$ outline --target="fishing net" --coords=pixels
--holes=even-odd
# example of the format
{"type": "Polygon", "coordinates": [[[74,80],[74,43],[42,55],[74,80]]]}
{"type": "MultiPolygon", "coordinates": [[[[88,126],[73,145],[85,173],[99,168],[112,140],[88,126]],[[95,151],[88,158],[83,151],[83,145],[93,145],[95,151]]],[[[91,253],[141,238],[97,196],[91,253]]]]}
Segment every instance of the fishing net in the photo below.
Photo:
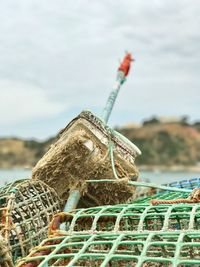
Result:
{"type": "Polygon", "coordinates": [[[69,236],[63,236],[51,237],[45,240],[27,257],[18,264],[17,267],[68,266],[81,266],[122,267],[137,266],[135,267],[160,266],[180,266],[184,267],[195,266],[199,266],[200,262],[200,231],[187,232],[173,231],[169,231],[167,232],[135,233],[118,233],[88,234],[69,236]]]}
{"type": "MultiPolygon", "coordinates": [[[[159,192],[162,192],[163,194],[163,190],[161,190],[158,188],[149,187],[145,187],[137,186],[134,197],[135,198],[129,201],[136,202],[139,198],[139,203],[141,198],[147,198],[144,201],[148,200],[147,196],[148,198],[149,196],[151,200],[151,196],[152,196],[159,192]]],[[[167,186],[179,188],[183,188],[189,189],[200,188],[200,178],[193,178],[193,179],[177,181],[170,183],[164,185],[167,186]]],[[[172,194],[171,197],[170,195],[164,196],[168,197],[165,199],[173,199],[174,196],[175,197],[176,197],[176,194],[172,194]]],[[[180,198],[179,193],[177,196],[179,196],[180,198]]],[[[164,191],[165,193],[167,192],[165,191],[164,191]]],[[[161,198],[162,200],[162,195],[161,198]]]]}
{"type": "Polygon", "coordinates": [[[12,260],[11,252],[11,248],[9,246],[7,241],[0,235],[0,267],[9,267],[14,266],[12,260]]]}
{"type": "Polygon", "coordinates": [[[33,180],[37,178],[43,181],[56,190],[58,194],[62,199],[67,200],[69,195],[69,190],[78,189],[83,194],[78,207],[86,207],[102,205],[123,203],[133,196],[135,188],[127,184],[127,180],[137,180],[138,172],[134,163],[135,158],[139,153],[137,148],[129,141],[109,128],[98,118],[88,111],[83,111],[80,115],[73,120],[65,129],[63,129],[58,140],[49,150],[37,164],[33,170],[32,175],[33,180]],[[113,179],[113,175],[117,183],[86,184],[86,180],[91,179],[113,179]],[[122,179],[126,176],[126,180],[122,179]]]}
{"type": "Polygon", "coordinates": [[[135,266],[139,267],[156,266],[200,266],[200,204],[186,204],[160,205],[154,206],[149,204],[152,199],[189,199],[190,192],[180,192],[179,188],[177,192],[166,191],[162,191],[153,196],[141,199],[130,204],[126,204],[79,209],[66,213],[59,213],[55,215],[49,226],[49,238],[45,240],[37,247],[31,251],[30,255],[20,262],[17,267],[58,266],[104,266],[108,267],[135,266]]]}
{"type": "MultiPolygon", "coordinates": [[[[54,189],[52,189],[41,181],[37,180],[20,180],[0,188],[0,236],[2,237],[0,240],[0,255],[5,254],[5,243],[7,248],[6,256],[7,258],[10,250],[10,258],[12,252],[13,263],[18,257],[28,255],[30,248],[40,243],[47,235],[47,229],[48,225],[51,220],[53,215],[62,209],[60,200],[54,189]]],[[[4,267],[5,261],[4,264],[0,262],[4,267]]],[[[3,255],[2,260],[3,262],[3,255]]]]}
{"type": "Polygon", "coordinates": [[[181,192],[165,191],[161,191],[156,194],[142,198],[131,200],[131,203],[138,204],[144,204],[149,205],[151,201],[151,200],[155,199],[162,200],[170,200],[181,199],[185,199],[189,198],[190,194],[189,192],[181,192]]]}
{"type": "Polygon", "coordinates": [[[185,204],[163,205],[154,206],[150,205],[129,204],[128,205],[105,206],[86,209],[81,209],[68,213],[60,213],[55,215],[50,225],[49,230],[49,235],[60,235],[64,234],[71,235],[87,233],[118,232],[117,233],[123,232],[144,231],[152,231],[185,230],[200,230],[200,204],[185,204]]]}
{"type": "Polygon", "coordinates": [[[79,233],[99,233],[104,232],[143,231],[150,231],[184,230],[198,230],[199,219],[200,215],[200,205],[199,200],[195,203],[176,203],[171,206],[169,202],[162,205],[150,205],[153,200],[160,201],[174,201],[181,200],[183,201],[199,198],[199,189],[188,190],[180,189],[173,189],[169,187],[165,187],[169,191],[162,191],[153,196],[144,198],[138,200],[134,200],[133,203],[120,205],[96,207],[85,209],[80,209],[65,213],[56,214],[51,223],[49,229],[49,234],[67,234],[71,235],[79,233]],[[189,192],[182,192],[187,191],[189,192]]]}
{"type": "MultiPolygon", "coordinates": [[[[200,178],[193,178],[193,179],[177,181],[170,183],[164,185],[171,187],[190,189],[199,188],[200,188],[200,178]]],[[[150,197],[161,191],[160,189],[149,187],[144,187],[138,186],[136,189],[133,201],[141,198],[150,197]]]]}

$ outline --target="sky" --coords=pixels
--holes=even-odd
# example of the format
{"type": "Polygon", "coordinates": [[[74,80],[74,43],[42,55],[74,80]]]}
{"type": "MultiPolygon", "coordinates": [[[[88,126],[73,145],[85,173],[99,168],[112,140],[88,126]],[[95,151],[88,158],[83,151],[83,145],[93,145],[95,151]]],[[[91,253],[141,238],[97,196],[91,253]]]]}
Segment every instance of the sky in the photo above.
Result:
{"type": "Polygon", "coordinates": [[[11,136],[30,138],[44,139],[54,135],[84,109],[89,109],[100,116],[115,80],[117,68],[126,51],[131,51],[135,60],[126,82],[121,90],[109,121],[110,127],[121,126],[131,122],[140,122],[153,116],[179,116],[188,115],[192,121],[200,120],[200,95],[199,91],[200,81],[199,77],[200,61],[200,1],[196,0],[103,0],[99,1],[93,0],[0,0],[0,137],[11,136]]]}

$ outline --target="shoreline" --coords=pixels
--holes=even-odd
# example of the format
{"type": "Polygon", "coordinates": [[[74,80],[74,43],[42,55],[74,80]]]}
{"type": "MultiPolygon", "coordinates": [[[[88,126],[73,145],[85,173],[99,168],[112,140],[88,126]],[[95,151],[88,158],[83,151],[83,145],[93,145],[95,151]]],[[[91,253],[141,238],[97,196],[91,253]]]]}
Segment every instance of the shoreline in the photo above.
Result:
{"type": "MultiPolygon", "coordinates": [[[[150,165],[152,166],[146,165],[136,165],[139,171],[144,171],[159,172],[163,172],[161,171],[167,172],[165,171],[172,172],[200,172],[200,165],[187,166],[181,165],[174,165],[170,166],[162,165],[150,165]]],[[[1,166],[0,169],[0,170],[5,171],[19,170],[26,171],[31,171],[33,167],[27,166],[21,166],[5,167],[1,166]]]]}
{"type": "Polygon", "coordinates": [[[138,167],[139,171],[147,171],[160,172],[164,171],[164,172],[168,171],[169,172],[193,172],[200,173],[200,166],[192,166],[176,165],[169,166],[161,165],[155,165],[151,166],[147,165],[140,165],[136,167],[138,167]]]}

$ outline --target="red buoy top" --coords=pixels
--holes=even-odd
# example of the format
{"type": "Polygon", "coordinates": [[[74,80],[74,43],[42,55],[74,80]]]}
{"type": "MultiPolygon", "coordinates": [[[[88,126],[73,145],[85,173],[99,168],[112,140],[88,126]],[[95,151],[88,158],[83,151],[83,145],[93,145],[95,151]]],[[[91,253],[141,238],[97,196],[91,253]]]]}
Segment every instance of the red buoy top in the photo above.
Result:
{"type": "Polygon", "coordinates": [[[127,53],[124,58],[119,68],[118,67],[118,71],[122,71],[124,73],[125,77],[128,75],[131,64],[131,61],[135,61],[134,60],[131,54],[131,53],[127,53]]]}

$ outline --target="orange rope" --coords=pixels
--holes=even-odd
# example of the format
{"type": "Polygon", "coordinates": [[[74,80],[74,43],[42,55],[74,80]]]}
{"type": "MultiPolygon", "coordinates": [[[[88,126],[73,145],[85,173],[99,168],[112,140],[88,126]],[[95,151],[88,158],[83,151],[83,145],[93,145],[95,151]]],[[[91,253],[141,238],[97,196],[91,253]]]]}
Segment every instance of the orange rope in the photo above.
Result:
{"type": "Polygon", "coordinates": [[[189,197],[190,198],[185,199],[181,199],[167,200],[163,200],[153,199],[150,201],[152,205],[167,204],[172,204],[187,203],[191,204],[192,203],[199,203],[200,201],[200,188],[195,188],[191,193],[189,197]]]}
{"type": "Polygon", "coordinates": [[[196,203],[198,202],[190,199],[183,199],[167,200],[161,200],[153,199],[150,201],[152,205],[167,204],[173,204],[188,203],[196,203]]]}

